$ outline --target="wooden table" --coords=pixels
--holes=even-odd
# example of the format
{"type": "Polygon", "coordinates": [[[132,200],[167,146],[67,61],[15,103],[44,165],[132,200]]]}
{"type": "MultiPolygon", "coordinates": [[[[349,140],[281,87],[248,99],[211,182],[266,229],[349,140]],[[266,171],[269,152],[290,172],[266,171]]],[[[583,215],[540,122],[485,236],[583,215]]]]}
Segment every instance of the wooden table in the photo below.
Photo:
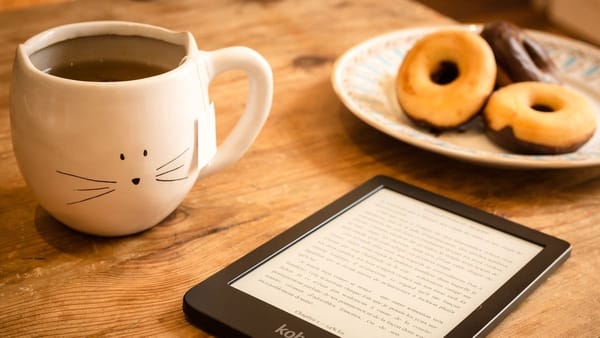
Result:
{"type": "MultiPolygon", "coordinates": [[[[386,174],[562,238],[573,244],[572,256],[490,334],[494,337],[600,337],[600,168],[537,171],[495,169],[468,164],[427,152],[396,140],[366,125],[351,114],[335,95],[329,80],[334,60],[350,47],[375,35],[417,25],[451,23],[449,19],[409,0],[383,2],[374,0],[304,1],[107,1],[81,0],[0,13],[0,336],[123,336],[207,336],[187,322],[180,307],[184,291],[372,176],[386,174]],[[198,182],[181,205],[169,218],[149,231],[123,238],[98,238],[75,232],[52,219],[38,204],[18,171],[10,139],[8,92],[11,65],[16,44],[43,30],[67,22],[112,19],[144,22],[193,33],[202,49],[210,50],[230,45],[247,45],[267,57],[274,71],[275,91],[272,113],[261,135],[243,159],[229,169],[198,182]]],[[[236,72],[220,77],[210,89],[217,106],[220,139],[231,128],[244,104],[245,79],[236,72]]]]}

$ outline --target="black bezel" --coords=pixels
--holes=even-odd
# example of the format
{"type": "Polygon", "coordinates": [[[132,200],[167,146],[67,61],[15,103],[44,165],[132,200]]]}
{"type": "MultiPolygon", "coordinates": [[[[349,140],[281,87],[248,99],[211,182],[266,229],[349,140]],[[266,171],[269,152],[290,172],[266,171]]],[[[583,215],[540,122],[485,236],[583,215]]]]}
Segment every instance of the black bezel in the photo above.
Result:
{"type": "Polygon", "coordinates": [[[564,241],[461,203],[385,176],[376,176],[251,252],[230,265],[189,290],[184,296],[183,309],[189,321],[213,334],[225,337],[282,337],[274,331],[285,322],[287,328],[300,332],[307,338],[336,336],[295,316],[234,288],[230,284],[267,260],[326,224],[331,220],[380,189],[386,188],[493,228],[544,247],[538,254],[449,333],[445,337],[472,337],[485,334],[503,317],[514,304],[530,291],[555,267],[567,258],[570,252],[570,244],[564,241]]]}

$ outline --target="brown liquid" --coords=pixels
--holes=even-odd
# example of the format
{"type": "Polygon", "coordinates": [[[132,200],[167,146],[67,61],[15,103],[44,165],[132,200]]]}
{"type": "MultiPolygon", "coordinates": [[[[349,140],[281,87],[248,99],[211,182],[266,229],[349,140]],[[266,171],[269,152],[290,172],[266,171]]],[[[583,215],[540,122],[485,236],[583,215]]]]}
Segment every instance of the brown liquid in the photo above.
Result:
{"type": "Polygon", "coordinates": [[[113,60],[92,61],[72,62],[65,64],[60,64],[46,70],[47,73],[60,77],[74,80],[100,82],[109,82],[135,80],[157,75],[170,70],[162,67],[133,61],[113,60]]]}
{"type": "Polygon", "coordinates": [[[40,70],[64,78],[85,81],[103,82],[110,81],[126,81],[144,78],[160,74],[178,67],[181,61],[186,56],[186,50],[184,46],[170,43],[165,41],[147,37],[137,36],[105,35],[79,37],[61,41],[34,52],[30,55],[30,59],[34,66],[40,70]]]}

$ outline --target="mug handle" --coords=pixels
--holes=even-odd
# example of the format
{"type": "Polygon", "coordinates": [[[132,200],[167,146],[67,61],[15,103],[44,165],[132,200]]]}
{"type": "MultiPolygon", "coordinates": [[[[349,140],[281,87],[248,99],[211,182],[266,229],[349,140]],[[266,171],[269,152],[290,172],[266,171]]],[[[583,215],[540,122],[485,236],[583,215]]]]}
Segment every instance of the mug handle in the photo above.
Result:
{"type": "Polygon", "coordinates": [[[236,124],[222,143],[218,147],[216,152],[210,161],[199,173],[201,177],[210,175],[230,165],[240,159],[254,141],[264,124],[271,108],[273,92],[273,78],[272,71],[267,61],[258,52],[246,47],[234,46],[203,53],[205,61],[209,83],[217,76],[225,71],[237,69],[244,71],[248,79],[248,92],[245,109],[236,124]]]}

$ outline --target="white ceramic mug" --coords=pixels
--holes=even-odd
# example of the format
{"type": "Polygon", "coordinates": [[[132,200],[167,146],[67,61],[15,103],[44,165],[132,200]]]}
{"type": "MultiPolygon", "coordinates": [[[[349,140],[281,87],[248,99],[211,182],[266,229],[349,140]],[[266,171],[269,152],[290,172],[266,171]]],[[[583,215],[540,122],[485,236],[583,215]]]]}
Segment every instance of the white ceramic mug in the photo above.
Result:
{"type": "Polygon", "coordinates": [[[175,210],[198,178],[215,172],[238,160],[246,151],[259,133],[269,113],[273,93],[272,73],[268,63],[256,52],[246,47],[231,47],[208,52],[198,50],[193,36],[187,32],[175,32],[158,27],[130,22],[101,21],[70,24],[50,29],[35,36],[17,47],[11,86],[10,109],[13,147],[22,174],[42,207],[61,222],[79,231],[102,236],[115,236],[135,233],[153,227],[175,210]],[[169,70],[161,74],[135,80],[108,82],[72,80],[48,74],[45,70],[64,60],[109,59],[114,57],[123,58],[138,62],[158,63],[169,70]],[[246,108],[230,133],[217,149],[214,108],[208,97],[208,87],[211,80],[220,73],[232,69],[240,69],[246,72],[249,83],[246,108]],[[91,36],[117,36],[121,47],[114,43],[83,46],[62,50],[57,47],[64,41],[91,36]],[[129,43],[127,38],[135,38],[136,42],[129,43]]]}

